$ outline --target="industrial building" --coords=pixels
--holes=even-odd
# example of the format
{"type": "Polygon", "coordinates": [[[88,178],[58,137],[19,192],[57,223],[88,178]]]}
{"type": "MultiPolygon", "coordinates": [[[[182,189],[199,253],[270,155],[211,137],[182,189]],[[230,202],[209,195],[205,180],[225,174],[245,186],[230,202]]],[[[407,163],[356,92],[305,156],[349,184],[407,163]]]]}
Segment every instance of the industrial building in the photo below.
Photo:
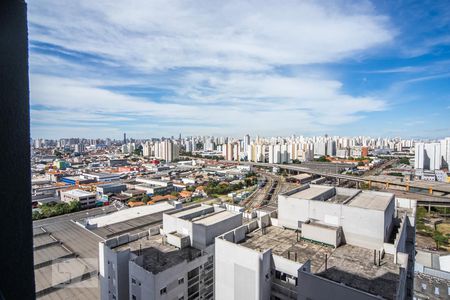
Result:
{"type": "Polygon", "coordinates": [[[243,225],[216,238],[215,247],[215,259],[216,299],[315,299],[319,300],[334,299],[406,299],[411,297],[414,257],[415,228],[414,221],[416,202],[408,199],[396,199],[393,194],[313,185],[306,185],[280,195],[278,199],[278,213],[260,213],[256,220],[243,225]]]}
{"type": "Polygon", "coordinates": [[[197,205],[163,214],[163,225],[152,227],[148,230],[135,234],[125,234],[99,243],[99,254],[101,299],[214,299],[214,241],[217,236],[232,229],[242,225],[242,214],[238,212],[233,212],[217,206],[203,205],[197,205]]]}
{"type": "Polygon", "coordinates": [[[117,181],[121,179],[122,174],[120,173],[114,173],[101,172],[97,173],[83,173],[81,176],[86,179],[93,179],[98,182],[108,182],[117,181]]]}
{"type": "Polygon", "coordinates": [[[126,190],[127,188],[126,184],[118,183],[110,183],[106,184],[102,184],[97,186],[96,189],[97,192],[100,197],[109,193],[119,193],[126,190]]]}

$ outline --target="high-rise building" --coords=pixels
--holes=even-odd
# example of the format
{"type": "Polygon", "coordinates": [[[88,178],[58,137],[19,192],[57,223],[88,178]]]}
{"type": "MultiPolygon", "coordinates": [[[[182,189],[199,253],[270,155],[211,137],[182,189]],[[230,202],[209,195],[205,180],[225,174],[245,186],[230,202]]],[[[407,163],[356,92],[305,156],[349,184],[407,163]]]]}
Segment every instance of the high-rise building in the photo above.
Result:
{"type": "Polygon", "coordinates": [[[123,144],[126,144],[127,142],[126,133],[124,133],[123,144]]]}
{"type": "Polygon", "coordinates": [[[143,156],[146,157],[150,157],[152,154],[152,147],[150,143],[150,142],[147,141],[147,142],[143,144],[143,156]]]}
{"type": "Polygon", "coordinates": [[[450,169],[450,137],[448,137],[440,141],[441,147],[442,163],[443,167],[450,169]]]}
{"type": "Polygon", "coordinates": [[[326,151],[328,156],[336,156],[336,142],[334,140],[330,140],[327,142],[326,151]]]}
{"type": "Polygon", "coordinates": [[[248,150],[248,146],[250,145],[250,135],[248,134],[247,133],[244,137],[243,144],[244,151],[246,154],[248,150]]]}
{"type": "Polygon", "coordinates": [[[442,166],[441,143],[416,143],[415,148],[415,169],[434,170],[439,170],[442,166]]]}
{"type": "Polygon", "coordinates": [[[321,142],[316,142],[314,145],[314,155],[320,156],[324,156],[327,155],[327,143],[323,141],[319,141],[321,142]]]}
{"type": "Polygon", "coordinates": [[[80,144],[75,144],[74,148],[74,152],[77,153],[83,153],[85,152],[85,148],[84,144],[78,143],[80,144]]]}

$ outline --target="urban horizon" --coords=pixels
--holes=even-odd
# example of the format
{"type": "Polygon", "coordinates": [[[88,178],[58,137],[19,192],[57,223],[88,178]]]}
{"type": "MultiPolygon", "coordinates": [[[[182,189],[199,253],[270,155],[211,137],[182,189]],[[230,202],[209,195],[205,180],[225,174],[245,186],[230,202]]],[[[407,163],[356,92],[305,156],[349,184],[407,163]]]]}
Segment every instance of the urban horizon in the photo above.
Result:
{"type": "MultiPolygon", "coordinates": [[[[360,135],[333,135],[325,133],[325,134],[310,135],[302,134],[280,135],[262,135],[247,133],[240,135],[208,134],[204,135],[200,134],[188,135],[181,135],[181,139],[200,137],[204,137],[229,138],[238,139],[248,135],[253,138],[256,137],[267,139],[274,138],[283,138],[302,137],[306,138],[323,137],[328,136],[328,137],[351,138],[359,138],[363,137],[373,139],[404,139],[420,141],[434,141],[443,139],[447,137],[447,135],[437,136],[432,138],[421,136],[382,136],[360,135]]],[[[122,136],[112,137],[108,136],[104,137],[84,137],[80,136],[64,137],[65,136],[57,137],[31,137],[31,140],[41,139],[42,140],[51,140],[55,141],[60,140],[76,139],[85,140],[102,140],[123,141],[123,132],[122,136]]],[[[127,139],[130,139],[138,141],[142,141],[156,139],[179,139],[180,134],[181,133],[163,136],[141,137],[130,136],[127,132],[127,139]]]]}

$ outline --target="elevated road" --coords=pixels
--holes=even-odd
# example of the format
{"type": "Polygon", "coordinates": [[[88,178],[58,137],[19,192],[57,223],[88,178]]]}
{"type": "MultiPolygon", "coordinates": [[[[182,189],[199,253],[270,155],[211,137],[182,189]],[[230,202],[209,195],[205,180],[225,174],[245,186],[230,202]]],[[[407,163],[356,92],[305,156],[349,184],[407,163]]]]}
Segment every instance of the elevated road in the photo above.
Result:
{"type": "MultiPolygon", "coordinates": [[[[233,162],[239,164],[271,168],[276,167],[282,169],[300,173],[305,173],[330,178],[334,178],[340,180],[351,181],[359,183],[365,183],[370,185],[374,183],[383,184],[387,188],[394,186],[403,187],[407,191],[427,191],[431,196],[435,191],[444,195],[450,194],[450,184],[437,182],[417,181],[402,181],[401,179],[390,176],[356,176],[339,174],[339,172],[327,172],[320,171],[294,164],[272,164],[266,163],[244,162],[233,162]]],[[[338,164],[335,168],[339,171],[341,169],[338,164]]],[[[225,161],[230,163],[233,161],[225,161]]]]}

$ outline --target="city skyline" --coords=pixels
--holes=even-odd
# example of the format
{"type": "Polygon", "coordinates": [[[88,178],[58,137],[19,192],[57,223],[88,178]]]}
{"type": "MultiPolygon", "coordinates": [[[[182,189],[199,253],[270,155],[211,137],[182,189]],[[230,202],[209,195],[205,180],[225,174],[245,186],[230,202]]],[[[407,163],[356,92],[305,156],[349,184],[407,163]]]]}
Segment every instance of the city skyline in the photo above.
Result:
{"type": "Polygon", "coordinates": [[[265,136],[284,136],[288,134],[356,136],[360,135],[426,138],[439,138],[450,135],[450,89],[448,85],[450,58],[449,34],[450,7],[441,1],[371,2],[350,3],[343,1],[332,2],[287,2],[281,5],[275,2],[184,3],[175,1],[170,5],[155,1],[136,2],[128,6],[98,1],[82,1],[70,5],[53,0],[29,4],[31,121],[32,137],[55,138],[71,136],[120,138],[124,132],[133,137],[177,135],[181,128],[184,135],[221,135],[242,136],[248,132],[265,136]]]}

